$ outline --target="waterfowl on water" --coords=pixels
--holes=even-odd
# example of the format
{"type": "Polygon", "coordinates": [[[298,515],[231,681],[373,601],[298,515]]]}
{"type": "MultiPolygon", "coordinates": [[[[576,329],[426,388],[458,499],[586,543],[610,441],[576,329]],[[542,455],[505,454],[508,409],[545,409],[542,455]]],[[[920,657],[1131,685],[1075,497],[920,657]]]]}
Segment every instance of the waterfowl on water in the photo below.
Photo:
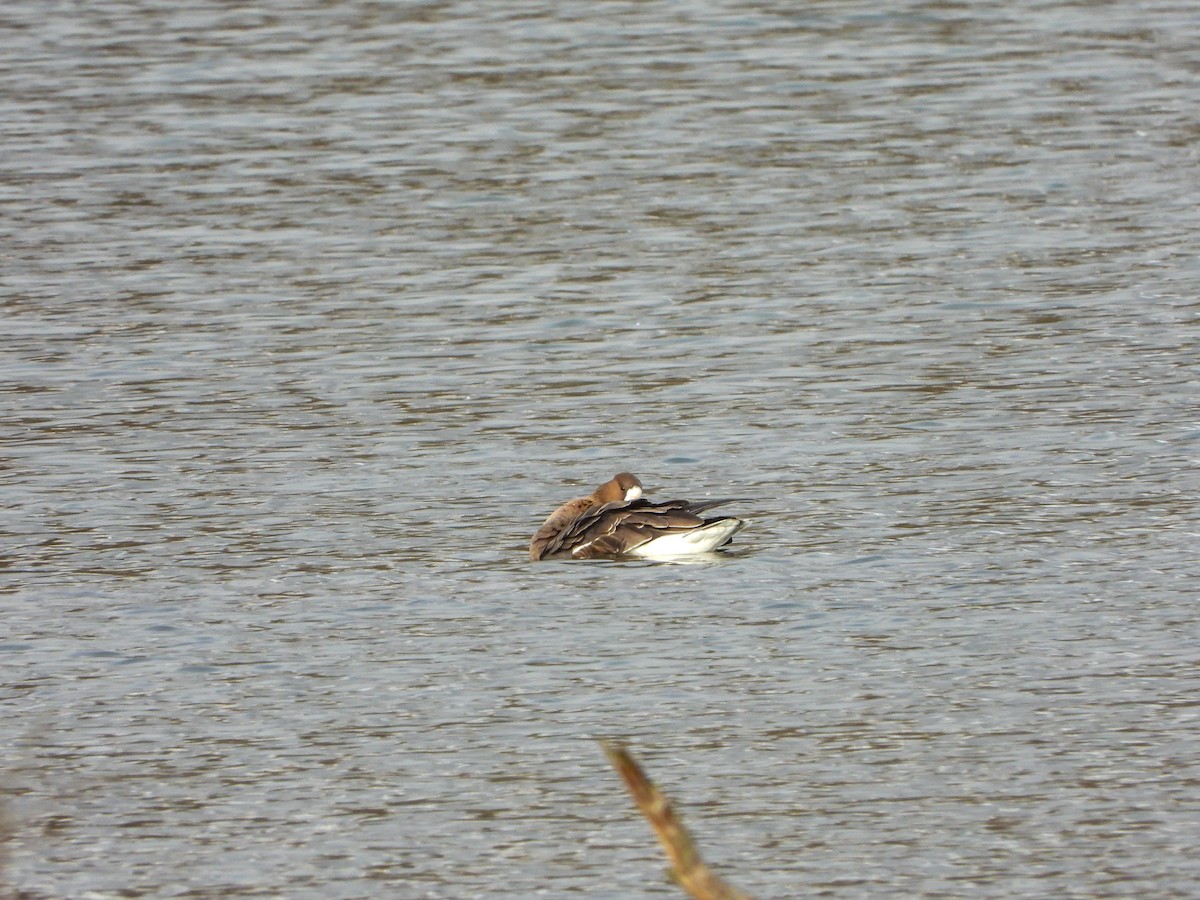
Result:
{"type": "Polygon", "coordinates": [[[730,500],[713,500],[694,503],[682,500],[674,500],[658,503],[642,498],[642,483],[632,473],[622,472],[596,489],[591,495],[568,501],[553,512],[534,535],[530,545],[530,556],[534,561],[554,557],[580,559],[609,558],[626,556],[665,557],[705,553],[726,545],[745,524],[743,520],[730,516],[702,517],[702,512],[730,500]]]}

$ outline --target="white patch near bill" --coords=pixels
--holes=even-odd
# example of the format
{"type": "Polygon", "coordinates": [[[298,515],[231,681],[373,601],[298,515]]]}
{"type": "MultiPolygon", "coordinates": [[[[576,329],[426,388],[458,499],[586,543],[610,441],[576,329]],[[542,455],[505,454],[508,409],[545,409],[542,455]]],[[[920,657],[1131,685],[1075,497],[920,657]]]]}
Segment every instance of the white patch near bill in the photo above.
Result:
{"type": "Polygon", "coordinates": [[[635,485],[627,489],[624,499],[628,502],[629,501],[635,500],[641,497],[643,492],[642,487],[635,485]]]}

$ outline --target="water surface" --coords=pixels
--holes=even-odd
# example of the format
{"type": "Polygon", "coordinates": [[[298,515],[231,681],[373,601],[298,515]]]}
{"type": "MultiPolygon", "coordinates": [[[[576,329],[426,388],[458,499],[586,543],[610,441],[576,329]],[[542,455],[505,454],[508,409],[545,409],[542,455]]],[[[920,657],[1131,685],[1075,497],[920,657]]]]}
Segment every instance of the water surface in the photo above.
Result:
{"type": "Polygon", "coordinates": [[[624,738],[682,809],[712,862],[756,897],[1186,897],[1200,878],[1197,577],[1200,317],[1197,14],[1180,0],[1079,4],[816,3],[340,3],[46,4],[11,0],[0,14],[0,217],[4,465],[0,781],[11,831],[5,880],[26,897],[272,897],[675,896],[656,848],[594,740],[624,738]],[[527,539],[550,509],[626,468],[654,495],[754,497],[732,510],[752,520],[729,553],[700,565],[528,563],[527,539]]]}

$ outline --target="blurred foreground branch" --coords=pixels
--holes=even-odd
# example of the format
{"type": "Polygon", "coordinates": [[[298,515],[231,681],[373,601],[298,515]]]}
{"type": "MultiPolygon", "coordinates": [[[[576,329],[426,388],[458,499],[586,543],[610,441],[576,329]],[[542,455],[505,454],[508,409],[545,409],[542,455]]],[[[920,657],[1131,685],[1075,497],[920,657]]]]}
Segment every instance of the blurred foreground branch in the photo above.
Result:
{"type": "Polygon", "coordinates": [[[668,800],[648,778],[624,746],[616,743],[602,742],[606,756],[621,777],[640,810],[653,828],[671,863],[673,876],[679,885],[696,900],[752,900],[749,896],[723,881],[703,862],[693,840],[685,827],[675,814],[668,800]]]}

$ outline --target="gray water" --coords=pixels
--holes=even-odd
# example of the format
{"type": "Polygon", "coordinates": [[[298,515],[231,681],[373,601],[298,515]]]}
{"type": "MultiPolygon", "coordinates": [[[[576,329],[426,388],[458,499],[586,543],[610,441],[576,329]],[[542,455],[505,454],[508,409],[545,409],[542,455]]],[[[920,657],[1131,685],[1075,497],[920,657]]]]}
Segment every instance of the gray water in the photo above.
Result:
{"type": "Polygon", "coordinates": [[[757,897],[1188,897],[1200,882],[1200,566],[1200,16],[1191,2],[704,2],[194,3],[6,1],[0,12],[0,320],[3,324],[0,780],[8,837],[2,881],[20,898],[211,897],[674,897],[659,850],[600,752],[597,737],[623,738],[674,799],[716,868],[757,897]],[[728,510],[751,520],[730,551],[697,565],[529,563],[527,539],[551,508],[628,468],[655,497],[744,496],[728,510]]]}

